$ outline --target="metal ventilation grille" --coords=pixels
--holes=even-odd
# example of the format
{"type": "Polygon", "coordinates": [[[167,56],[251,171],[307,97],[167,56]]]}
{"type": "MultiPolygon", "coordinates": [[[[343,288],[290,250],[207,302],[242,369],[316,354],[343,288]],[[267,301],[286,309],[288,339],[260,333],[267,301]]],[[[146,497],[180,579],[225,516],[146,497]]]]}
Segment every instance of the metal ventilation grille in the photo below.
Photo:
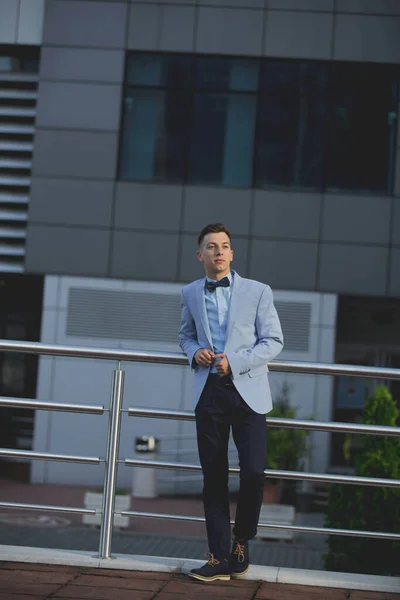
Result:
{"type": "Polygon", "coordinates": [[[9,72],[2,72],[0,63],[0,272],[23,272],[24,266],[26,231],[32,161],[33,141],[35,126],[37,87],[38,78],[36,74],[9,72]]]}
{"type": "Polygon", "coordinates": [[[309,350],[311,315],[311,304],[307,302],[276,301],[275,304],[281,322],[284,338],[284,346],[285,350],[290,351],[308,352],[309,350]]]}
{"type": "MultiPolygon", "coordinates": [[[[139,340],[157,342],[177,343],[177,335],[180,324],[180,294],[175,294],[105,290],[84,288],[70,288],[68,300],[67,335],[71,336],[139,340]]],[[[275,305],[279,314],[285,339],[285,350],[307,352],[309,348],[311,309],[311,303],[301,302],[276,301],[275,305]]]]}
{"type": "Polygon", "coordinates": [[[136,340],[155,342],[177,343],[177,338],[180,321],[180,294],[171,294],[106,290],[77,288],[70,288],[68,301],[67,336],[94,337],[136,340]]]}

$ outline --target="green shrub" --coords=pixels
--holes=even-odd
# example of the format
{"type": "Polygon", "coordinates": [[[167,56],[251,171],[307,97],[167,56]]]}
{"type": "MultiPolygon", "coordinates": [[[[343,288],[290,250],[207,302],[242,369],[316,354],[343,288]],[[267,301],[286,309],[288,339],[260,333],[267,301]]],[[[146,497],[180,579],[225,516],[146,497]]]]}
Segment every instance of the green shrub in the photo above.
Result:
{"type": "MultiPolygon", "coordinates": [[[[400,533],[400,490],[394,488],[371,486],[351,486],[344,484],[332,484],[330,488],[326,523],[326,527],[394,533],[400,533]]],[[[325,566],[327,570],[387,575],[400,575],[400,543],[396,541],[373,539],[358,537],[335,536],[328,538],[328,552],[325,557],[325,566]]],[[[385,478],[398,480],[400,476],[400,437],[363,435],[363,449],[356,458],[355,471],[356,476],[385,478]]],[[[395,402],[385,386],[379,385],[365,404],[362,423],[395,426],[399,415],[395,402]]]]}
{"type": "MultiPolygon", "coordinates": [[[[289,470],[297,470],[299,461],[303,457],[308,453],[308,431],[297,429],[268,427],[267,432],[267,443],[266,468],[270,469],[289,470]]],[[[268,417],[287,418],[296,418],[296,408],[290,405],[290,387],[288,383],[284,382],[280,391],[276,396],[274,400],[274,407],[270,413],[268,413],[268,417]]]]}

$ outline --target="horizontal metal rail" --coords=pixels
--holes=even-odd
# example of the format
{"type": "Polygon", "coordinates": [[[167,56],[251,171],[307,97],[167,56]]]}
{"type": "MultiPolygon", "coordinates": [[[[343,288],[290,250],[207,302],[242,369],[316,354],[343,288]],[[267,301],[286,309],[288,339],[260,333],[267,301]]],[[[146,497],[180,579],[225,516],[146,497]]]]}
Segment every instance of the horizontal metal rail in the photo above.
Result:
{"type": "Polygon", "coordinates": [[[9,351],[44,355],[61,356],[79,358],[93,358],[98,359],[168,364],[184,365],[188,366],[188,361],[185,355],[181,353],[174,353],[134,350],[125,350],[109,348],[101,348],[85,346],[57,345],[32,342],[5,340],[0,340],[0,351],[9,351]]]}
{"type": "Polygon", "coordinates": [[[5,204],[10,204],[23,205],[29,203],[29,196],[23,193],[9,192],[10,191],[4,192],[0,191],[0,203],[5,204]]]}
{"type": "Polygon", "coordinates": [[[34,83],[39,82],[39,75],[19,73],[7,72],[2,72],[0,75],[0,81],[13,82],[30,82],[34,83]]]}
{"type": "Polygon", "coordinates": [[[77,456],[38,452],[30,451],[8,449],[0,448],[0,457],[17,458],[21,458],[33,460],[44,460],[64,462],[81,463],[97,465],[105,461],[99,457],[93,457],[77,456]]]}
{"type": "Polygon", "coordinates": [[[193,411],[185,411],[165,409],[135,407],[131,407],[126,410],[128,416],[167,419],[172,420],[195,421],[195,415],[193,411]]]}
{"type": "MultiPolygon", "coordinates": [[[[305,472],[300,472],[281,470],[275,470],[265,469],[264,473],[267,478],[280,479],[307,480],[312,481],[334,483],[338,483],[385,487],[400,488],[400,480],[389,479],[385,478],[376,478],[352,476],[347,476],[331,474],[320,474],[305,472]]],[[[202,472],[201,466],[195,464],[145,460],[128,458],[117,461],[131,467],[142,467],[147,468],[152,467],[160,469],[194,471],[202,472]]],[[[230,467],[229,472],[235,474],[240,474],[240,467],[230,467]]]]}
{"type": "MultiPolygon", "coordinates": [[[[400,540],[400,534],[396,534],[384,532],[373,532],[361,530],[356,530],[336,529],[312,527],[299,526],[280,524],[264,523],[260,522],[257,527],[261,528],[283,530],[291,531],[299,533],[311,533],[318,534],[351,536],[356,537],[364,537],[380,539],[400,540]]],[[[191,516],[162,513],[145,512],[137,511],[123,511],[114,513],[126,517],[154,518],[204,523],[206,519],[203,517],[191,516]]],[[[233,520],[230,524],[234,524],[233,520]]]]}
{"type": "Polygon", "coordinates": [[[31,399],[18,399],[10,397],[0,397],[0,406],[10,406],[20,408],[43,410],[61,411],[66,412],[83,413],[100,415],[109,410],[103,406],[91,405],[60,403],[49,402],[31,399]]]}
{"type": "Polygon", "coordinates": [[[34,504],[30,504],[7,502],[0,502],[0,508],[8,508],[26,510],[31,510],[47,512],[59,512],[75,514],[88,514],[93,515],[100,513],[94,509],[82,508],[63,506],[46,505],[34,504]]]}
{"type": "Polygon", "coordinates": [[[325,363],[308,363],[289,361],[291,362],[280,361],[268,363],[270,371],[328,375],[349,375],[367,378],[382,379],[389,379],[400,380],[400,369],[394,369],[375,367],[370,367],[325,363]]]}
{"type": "MultiPolygon", "coordinates": [[[[201,473],[201,466],[193,464],[142,460],[129,458],[117,459],[120,427],[119,420],[122,412],[128,412],[129,416],[153,417],[180,420],[194,420],[194,413],[186,411],[169,411],[158,409],[131,408],[126,411],[121,410],[123,390],[121,385],[116,385],[118,377],[124,379],[119,365],[113,376],[112,399],[107,440],[107,460],[98,458],[5,449],[0,449],[0,457],[21,458],[95,464],[106,463],[103,510],[70,507],[0,502],[0,507],[6,508],[87,514],[101,514],[101,539],[99,553],[101,559],[110,558],[111,547],[112,519],[114,514],[132,517],[160,518],[204,522],[204,518],[135,511],[123,511],[117,513],[113,510],[116,464],[120,463],[130,466],[201,473]]],[[[46,344],[35,342],[0,340],[0,351],[18,352],[45,355],[136,362],[188,366],[185,354],[176,353],[46,344]]],[[[324,363],[314,363],[277,361],[268,364],[271,371],[324,375],[349,375],[380,380],[400,380],[400,369],[393,369],[324,363]]],[[[283,419],[267,417],[266,424],[270,427],[284,427],[320,431],[338,431],[359,434],[400,436],[400,428],[372,425],[322,422],[310,420],[283,419]]],[[[400,488],[400,481],[388,479],[265,469],[264,474],[267,478],[374,486],[400,488]]],[[[22,408],[101,414],[108,410],[103,407],[86,405],[60,404],[29,399],[0,398],[0,406],[16,406],[22,408]]],[[[271,523],[260,523],[261,528],[279,529],[297,532],[353,536],[396,540],[400,539],[400,534],[297,526],[271,523]]],[[[240,468],[232,467],[228,470],[236,475],[240,473],[240,468]]],[[[14,179],[20,184],[26,180],[14,179]]]]}
{"type": "MultiPolygon", "coordinates": [[[[396,427],[372,425],[355,424],[335,422],[325,422],[310,420],[289,419],[272,417],[266,417],[266,422],[267,426],[276,428],[281,427],[296,429],[300,429],[322,431],[350,432],[356,434],[386,435],[391,436],[400,436],[400,427],[396,427]]],[[[195,421],[195,416],[193,412],[162,409],[135,408],[127,409],[128,415],[138,417],[149,417],[166,419],[179,420],[195,421]]]]}
{"type": "Polygon", "coordinates": [[[267,426],[276,428],[281,427],[295,429],[300,429],[320,431],[331,432],[346,432],[356,434],[378,435],[400,437],[400,427],[385,426],[353,423],[333,422],[328,422],[309,420],[292,419],[272,417],[267,417],[266,420],[267,426]]]}
{"type": "MultiPolygon", "coordinates": [[[[42,355],[65,356],[80,358],[93,358],[111,360],[178,365],[188,365],[188,360],[183,353],[160,352],[137,350],[126,350],[107,348],[101,348],[85,346],[58,345],[33,342],[7,340],[0,340],[0,351],[10,351],[42,355]]],[[[271,371],[329,375],[352,375],[377,379],[391,379],[400,380],[400,369],[394,369],[375,367],[368,367],[326,363],[272,361],[268,366],[271,371]]]]}

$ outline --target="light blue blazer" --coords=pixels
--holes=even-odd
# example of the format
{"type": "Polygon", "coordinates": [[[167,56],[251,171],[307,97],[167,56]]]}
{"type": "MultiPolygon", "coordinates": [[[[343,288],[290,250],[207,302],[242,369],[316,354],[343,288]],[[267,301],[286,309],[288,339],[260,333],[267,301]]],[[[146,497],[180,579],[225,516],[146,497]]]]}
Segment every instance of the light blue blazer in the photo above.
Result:
{"type": "MultiPolygon", "coordinates": [[[[272,409],[272,400],[268,378],[268,363],[280,353],[283,347],[283,336],[279,318],[273,303],[273,295],[269,286],[253,280],[242,278],[235,271],[233,281],[228,318],[225,352],[231,368],[233,383],[245,402],[257,413],[266,414],[272,409]]],[[[211,368],[198,366],[194,360],[194,353],[201,348],[213,349],[212,341],[205,304],[204,291],[205,277],[187,285],[182,289],[181,302],[181,325],[179,333],[180,347],[186,355],[194,372],[193,401],[196,407],[211,368]]]]}

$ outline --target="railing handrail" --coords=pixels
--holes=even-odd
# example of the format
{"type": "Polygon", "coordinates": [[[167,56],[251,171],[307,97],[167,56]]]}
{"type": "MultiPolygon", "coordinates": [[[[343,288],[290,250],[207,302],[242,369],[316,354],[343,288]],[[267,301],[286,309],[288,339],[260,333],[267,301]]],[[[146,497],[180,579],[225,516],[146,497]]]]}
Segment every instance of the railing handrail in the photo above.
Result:
{"type": "MultiPolygon", "coordinates": [[[[82,346],[47,344],[39,342],[30,342],[14,340],[0,340],[0,351],[8,351],[37,354],[81,358],[90,358],[122,361],[180,365],[188,366],[188,360],[184,354],[179,352],[161,352],[138,350],[128,350],[82,346]]],[[[270,371],[328,375],[352,375],[380,379],[400,379],[400,369],[395,369],[376,367],[367,367],[355,365],[293,361],[273,361],[268,364],[270,371]]]]}
{"type": "MultiPolygon", "coordinates": [[[[332,432],[344,432],[356,434],[362,434],[395,436],[400,436],[400,427],[396,427],[364,424],[308,420],[301,419],[273,417],[266,417],[266,422],[267,426],[277,428],[282,427],[286,428],[332,432]]],[[[5,397],[0,397],[0,406],[23,408],[31,409],[92,414],[101,415],[110,409],[100,405],[90,405],[50,402],[32,399],[5,397]]],[[[122,410],[122,412],[127,412],[129,416],[144,417],[148,418],[153,417],[174,420],[180,420],[195,421],[195,414],[191,411],[182,411],[156,408],[134,407],[122,410]]]]}
{"type": "MultiPolygon", "coordinates": [[[[319,482],[340,483],[382,487],[400,488],[400,480],[394,479],[371,477],[363,477],[347,475],[331,474],[323,474],[298,471],[292,471],[273,469],[264,469],[264,475],[269,478],[280,479],[306,480],[319,482]]],[[[127,466],[137,466],[147,468],[154,467],[154,468],[170,470],[180,470],[201,472],[201,464],[179,463],[174,462],[125,458],[127,459],[119,459],[119,462],[127,466]]],[[[229,472],[233,474],[240,474],[240,467],[229,467],[229,472]]]]}
{"type": "Polygon", "coordinates": [[[6,502],[0,501],[0,508],[10,508],[26,510],[33,510],[45,512],[56,512],[76,514],[81,514],[96,515],[97,513],[96,509],[83,508],[79,507],[60,506],[54,505],[48,505],[25,503],[6,502]]]}
{"type": "MultiPolygon", "coordinates": [[[[128,466],[150,467],[201,472],[200,465],[180,463],[118,458],[121,414],[125,412],[130,416],[135,416],[187,420],[194,420],[194,414],[187,411],[136,408],[122,409],[124,371],[120,367],[120,361],[127,361],[179,365],[189,365],[186,356],[180,353],[111,349],[48,344],[20,341],[0,340],[0,351],[7,351],[79,358],[118,360],[118,367],[113,373],[110,408],[78,404],[47,402],[32,399],[0,398],[0,406],[16,406],[23,408],[66,411],[80,413],[103,414],[108,411],[108,432],[105,458],[72,456],[11,449],[0,449],[0,456],[17,457],[40,460],[54,460],[94,464],[105,463],[102,510],[5,502],[0,502],[0,507],[86,514],[101,514],[99,558],[106,559],[111,557],[111,540],[114,515],[135,516],[200,521],[204,518],[132,511],[116,513],[114,505],[117,465],[122,463],[128,466]]],[[[400,379],[400,369],[391,369],[322,363],[287,361],[269,363],[270,371],[276,371],[327,375],[349,375],[379,379],[400,379]]],[[[396,427],[324,422],[266,417],[266,424],[273,427],[285,427],[324,431],[341,431],[366,434],[400,436],[400,428],[396,427]]],[[[359,477],[265,469],[264,473],[267,477],[287,479],[380,486],[400,488],[400,481],[380,478],[359,477]]],[[[358,531],[311,527],[307,528],[280,524],[260,523],[260,527],[295,531],[400,540],[400,533],[358,531]]],[[[238,467],[231,467],[230,472],[239,473],[238,467]]]]}
{"type": "MultiPolygon", "coordinates": [[[[317,533],[327,535],[341,535],[353,537],[364,537],[378,539],[382,539],[399,540],[400,536],[389,532],[373,532],[362,530],[355,530],[337,529],[318,527],[312,527],[292,525],[259,523],[257,527],[268,529],[276,529],[285,531],[289,531],[301,533],[317,533]]],[[[174,519],[182,521],[197,522],[206,522],[204,517],[181,515],[171,515],[167,513],[160,513],[137,511],[132,511],[124,510],[116,513],[122,516],[130,516],[144,518],[149,518],[174,519]]],[[[233,520],[230,524],[234,524],[233,520]]]]}
{"type": "Polygon", "coordinates": [[[80,413],[93,414],[101,415],[105,412],[109,410],[103,406],[97,405],[89,405],[66,403],[61,403],[42,401],[34,399],[17,398],[9,397],[0,397],[0,407],[3,406],[41,410],[45,410],[80,413]]]}
{"type": "Polygon", "coordinates": [[[38,460],[55,461],[97,465],[105,461],[99,457],[93,457],[47,453],[37,452],[29,450],[10,449],[6,448],[0,448],[0,457],[17,458],[22,458],[30,460],[38,460]]]}
{"type": "MultiPolygon", "coordinates": [[[[349,432],[356,434],[385,435],[392,436],[400,436],[400,427],[396,427],[353,423],[329,422],[272,417],[266,417],[266,422],[267,426],[278,428],[280,427],[298,429],[321,431],[349,432]]],[[[193,412],[164,409],[139,407],[131,407],[125,410],[129,416],[144,417],[148,418],[151,417],[165,419],[195,421],[195,416],[193,412]]]]}

